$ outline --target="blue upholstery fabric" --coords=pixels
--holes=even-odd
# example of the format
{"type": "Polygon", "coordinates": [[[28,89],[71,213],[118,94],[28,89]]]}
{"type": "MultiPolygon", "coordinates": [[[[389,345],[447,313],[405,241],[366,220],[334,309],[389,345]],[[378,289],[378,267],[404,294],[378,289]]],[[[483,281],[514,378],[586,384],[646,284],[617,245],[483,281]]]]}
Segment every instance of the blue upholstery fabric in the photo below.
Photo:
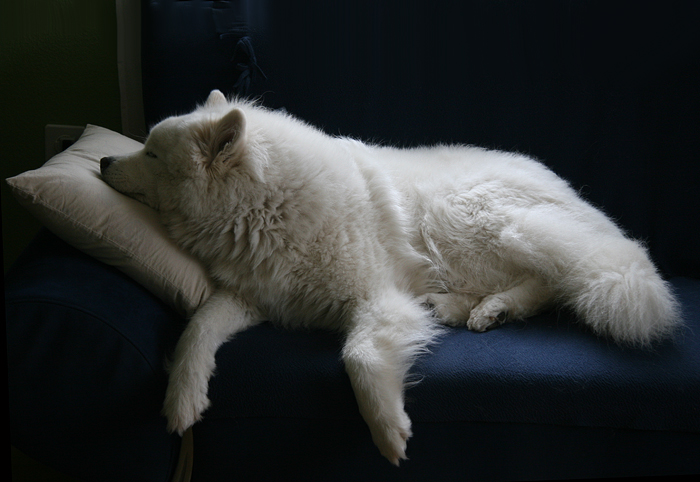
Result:
{"type": "Polygon", "coordinates": [[[565,314],[550,313],[481,334],[451,328],[427,356],[420,358],[412,371],[419,383],[407,391],[407,410],[412,419],[415,437],[409,442],[408,461],[396,472],[376,451],[360,417],[340,361],[340,342],[334,335],[320,332],[287,332],[265,324],[246,331],[222,347],[217,356],[217,374],[209,385],[213,404],[202,423],[195,428],[195,460],[202,469],[195,480],[221,480],[232,471],[243,478],[284,473],[301,473],[308,480],[358,480],[370,473],[371,480],[451,480],[458,474],[477,480],[535,480],[548,478],[599,477],[693,473],[700,470],[700,337],[700,281],[680,278],[673,280],[691,324],[676,339],[649,352],[620,348],[585,331],[565,314]]]}
{"type": "Polygon", "coordinates": [[[5,300],[9,389],[10,432],[12,443],[27,454],[80,479],[100,481],[168,481],[178,455],[180,438],[168,435],[165,429],[165,419],[159,415],[167,380],[163,367],[165,356],[174,346],[183,322],[174,312],[126,276],[76,250],[46,231],[42,231],[6,277],[5,300]]]}
{"type": "MultiPolygon", "coordinates": [[[[454,474],[466,474],[479,480],[528,479],[693,473],[700,470],[700,335],[700,280],[673,278],[690,325],[674,340],[649,351],[622,349],[588,333],[564,314],[550,313],[481,334],[451,328],[411,370],[418,383],[407,391],[407,409],[415,425],[406,463],[396,470],[379,455],[359,414],[348,379],[340,360],[340,338],[335,334],[317,331],[285,331],[266,324],[250,329],[223,346],[217,355],[217,372],[209,387],[213,405],[195,429],[195,481],[227,480],[232,473],[244,480],[271,480],[287,474],[303,474],[306,480],[356,480],[369,474],[377,480],[448,480],[454,474]]],[[[66,245],[49,233],[43,231],[5,280],[12,442],[24,451],[84,480],[169,480],[180,441],[165,433],[165,421],[159,414],[165,388],[164,361],[184,325],[182,319],[129,278],[66,245]]]]}
{"type": "MultiPolygon", "coordinates": [[[[696,295],[700,290],[700,281],[679,278],[673,281],[694,324],[676,338],[649,351],[622,348],[583,330],[568,316],[551,313],[532,318],[525,322],[509,324],[482,334],[461,328],[449,330],[432,349],[430,355],[419,359],[413,370],[414,377],[421,381],[407,392],[409,411],[416,422],[462,422],[529,423],[550,425],[700,432],[700,339],[692,332],[700,330],[700,302],[696,295]]],[[[335,335],[321,332],[290,332],[264,324],[246,331],[222,347],[217,357],[217,374],[210,386],[212,400],[222,399],[208,411],[209,418],[241,418],[275,416],[287,418],[351,418],[357,415],[357,409],[340,361],[340,341],[335,335]],[[256,360],[256,367],[251,371],[251,360],[256,360]],[[317,400],[307,394],[318,392],[317,400]]]]}
{"type": "Polygon", "coordinates": [[[320,421],[300,419],[256,418],[252,419],[204,421],[194,430],[196,441],[193,481],[227,481],[234,476],[243,480],[291,480],[349,482],[364,480],[383,482],[403,481],[414,482],[475,480],[480,481],[585,479],[698,473],[697,456],[699,448],[697,434],[670,432],[648,432],[525,424],[500,424],[461,422],[415,424],[406,462],[398,469],[386,463],[369,441],[366,428],[354,421],[336,419],[320,421]]]}

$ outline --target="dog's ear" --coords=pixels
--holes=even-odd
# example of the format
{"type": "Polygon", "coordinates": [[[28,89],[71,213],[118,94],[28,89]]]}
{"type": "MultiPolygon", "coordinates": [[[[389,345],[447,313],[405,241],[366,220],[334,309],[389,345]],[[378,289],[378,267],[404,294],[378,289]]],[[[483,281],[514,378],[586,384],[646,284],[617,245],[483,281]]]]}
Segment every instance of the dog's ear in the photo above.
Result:
{"type": "Polygon", "coordinates": [[[220,104],[226,104],[227,100],[221,91],[215,89],[211,91],[205,103],[205,107],[213,107],[220,104]]]}
{"type": "Polygon", "coordinates": [[[219,157],[230,159],[240,153],[245,142],[246,132],[246,119],[244,113],[239,109],[233,109],[221,119],[217,123],[213,130],[212,137],[209,141],[210,150],[209,154],[213,160],[219,157]]]}
{"type": "Polygon", "coordinates": [[[246,137],[246,121],[245,114],[239,109],[233,109],[222,118],[218,120],[206,121],[194,128],[193,134],[199,148],[204,166],[210,169],[222,171],[239,165],[244,162],[246,137]]]}

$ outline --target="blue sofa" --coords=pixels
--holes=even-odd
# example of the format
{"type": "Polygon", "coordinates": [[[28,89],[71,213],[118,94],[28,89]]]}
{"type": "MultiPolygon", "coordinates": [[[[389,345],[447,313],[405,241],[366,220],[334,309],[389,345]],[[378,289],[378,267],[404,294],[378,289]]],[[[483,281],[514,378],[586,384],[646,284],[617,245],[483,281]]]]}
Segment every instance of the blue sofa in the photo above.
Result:
{"type": "Polygon", "coordinates": [[[633,236],[645,240],[657,265],[670,280],[682,304],[686,327],[676,337],[649,350],[624,349],[585,330],[568,311],[553,311],[481,334],[453,328],[411,369],[422,381],[407,391],[407,410],[414,424],[406,461],[397,469],[379,455],[362,420],[340,358],[340,339],[330,332],[284,331],[263,323],[221,347],[210,389],[211,407],[185,440],[167,433],[160,410],[167,381],[163,364],[187,321],[128,276],[84,254],[44,229],[5,276],[5,291],[11,442],[22,451],[85,481],[245,480],[374,481],[529,480],[700,474],[700,208],[700,138],[700,37],[695,33],[700,11],[692,5],[650,7],[591,1],[524,2],[515,1],[409,2],[240,1],[142,1],[142,80],[145,123],[190,109],[216,87],[229,94],[259,97],[264,105],[284,109],[333,133],[407,146],[440,142],[459,142],[524,152],[540,158],[614,218],[633,236]]]}

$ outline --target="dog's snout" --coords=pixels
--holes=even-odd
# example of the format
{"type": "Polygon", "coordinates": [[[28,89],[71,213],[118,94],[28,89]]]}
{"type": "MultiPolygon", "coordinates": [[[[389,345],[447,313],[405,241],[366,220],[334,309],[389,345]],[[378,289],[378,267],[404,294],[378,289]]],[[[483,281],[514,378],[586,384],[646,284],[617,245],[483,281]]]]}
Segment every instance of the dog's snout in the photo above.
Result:
{"type": "Polygon", "coordinates": [[[115,158],[110,156],[108,157],[103,157],[100,161],[100,170],[102,174],[104,174],[106,170],[115,160],[115,158]]]}

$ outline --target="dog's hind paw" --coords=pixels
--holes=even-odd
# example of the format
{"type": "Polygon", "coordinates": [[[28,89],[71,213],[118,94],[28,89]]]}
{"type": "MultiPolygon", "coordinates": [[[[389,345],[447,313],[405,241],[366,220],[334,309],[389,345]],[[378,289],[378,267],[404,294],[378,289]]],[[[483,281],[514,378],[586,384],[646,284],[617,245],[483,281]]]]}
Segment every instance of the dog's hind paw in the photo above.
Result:
{"type": "Polygon", "coordinates": [[[406,433],[398,430],[389,430],[382,434],[381,440],[375,439],[375,443],[379,449],[381,454],[390,461],[393,465],[398,466],[401,460],[405,460],[407,458],[405,454],[408,438],[410,437],[410,433],[406,433]]]}
{"type": "Polygon", "coordinates": [[[497,295],[492,295],[486,297],[479,305],[472,310],[466,325],[470,330],[478,332],[483,332],[489,329],[502,324],[508,320],[508,307],[504,300],[497,295]]]}
{"type": "Polygon", "coordinates": [[[463,326],[469,318],[472,308],[478,304],[479,300],[475,295],[449,292],[451,293],[431,293],[424,296],[421,302],[426,305],[438,319],[439,323],[449,326],[463,326]]]}
{"type": "Polygon", "coordinates": [[[390,426],[384,425],[374,428],[370,427],[373,441],[378,448],[381,454],[390,461],[393,465],[398,466],[401,460],[406,460],[407,458],[405,454],[407,442],[411,435],[411,423],[408,416],[405,412],[401,414],[401,419],[398,424],[390,426]]]}

